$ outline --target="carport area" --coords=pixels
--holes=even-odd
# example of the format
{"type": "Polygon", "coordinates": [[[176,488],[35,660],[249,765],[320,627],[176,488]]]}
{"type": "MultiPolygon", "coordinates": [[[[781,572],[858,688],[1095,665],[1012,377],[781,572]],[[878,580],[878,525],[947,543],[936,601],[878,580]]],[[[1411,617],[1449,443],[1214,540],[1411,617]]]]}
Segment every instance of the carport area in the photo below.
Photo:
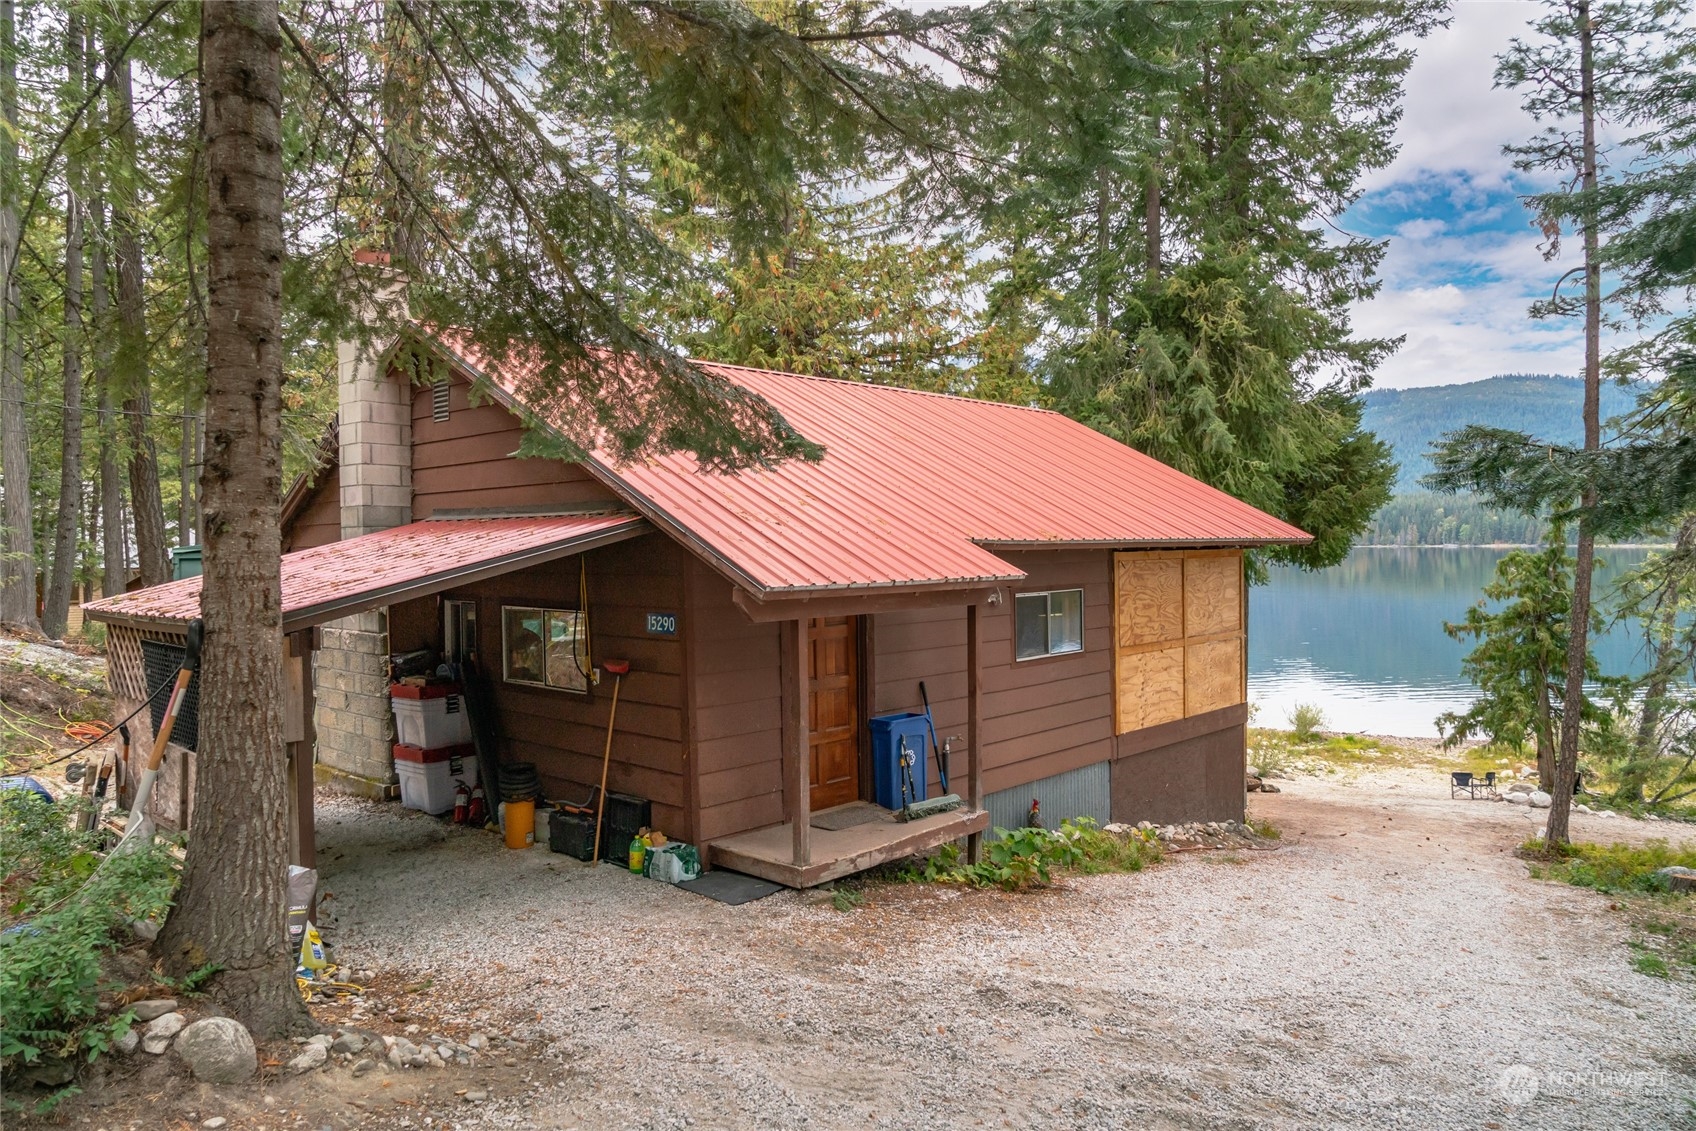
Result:
{"type": "MultiPolygon", "coordinates": [[[[315,654],[318,628],[343,618],[413,600],[637,537],[651,530],[644,519],[624,511],[601,511],[569,514],[426,520],[283,555],[282,565],[282,630],[286,686],[284,737],[292,790],[291,861],[312,868],[317,860],[312,767],[315,743],[315,654]]],[[[181,652],[189,623],[199,615],[202,577],[191,577],[84,605],[85,616],[107,624],[109,677],[119,715],[129,714],[163,684],[147,663],[181,652]]],[[[147,809],[161,828],[191,829],[195,749],[199,722],[185,707],[147,809]]],[[[148,750],[161,703],[154,697],[154,714],[142,713],[132,725],[134,751],[148,750]]],[[[141,766],[118,766],[119,799],[125,805],[141,766]]]]}

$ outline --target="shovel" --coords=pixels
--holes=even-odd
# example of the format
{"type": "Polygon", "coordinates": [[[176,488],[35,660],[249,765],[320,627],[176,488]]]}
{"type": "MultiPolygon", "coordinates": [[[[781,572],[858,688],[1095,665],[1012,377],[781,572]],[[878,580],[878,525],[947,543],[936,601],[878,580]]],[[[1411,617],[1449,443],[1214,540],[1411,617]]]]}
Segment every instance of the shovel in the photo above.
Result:
{"type": "Polygon", "coordinates": [[[146,806],[155,784],[172,731],[188,687],[198,667],[203,635],[203,621],[196,617],[188,626],[183,660],[154,741],[152,750],[137,786],[128,820],[119,848],[132,839],[151,834],[152,822],[145,817],[146,806]],[[145,827],[148,833],[140,832],[145,827]]]}

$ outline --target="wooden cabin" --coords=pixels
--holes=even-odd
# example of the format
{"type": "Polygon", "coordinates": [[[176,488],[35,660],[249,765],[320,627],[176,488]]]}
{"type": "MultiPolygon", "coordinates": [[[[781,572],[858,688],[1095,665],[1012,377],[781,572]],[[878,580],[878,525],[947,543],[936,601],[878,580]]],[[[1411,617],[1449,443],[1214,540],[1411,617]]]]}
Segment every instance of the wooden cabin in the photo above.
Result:
{"type": "MultiPolygon", "coordinates": [[[[702,470],[685,454],[623,467],[596,455],[577,463],[516,455],[523,434],[522,373],[503,372],[459,338],[427,341],[448,363],[448,377],[415,387],[385,361],[343,350],[339,423],[323,467],[291,490],[285,504],[284,630],[296,671],[290,737],[302,807],[302,857],[310,856],[310,783],[388,797],[394,785],[386,658],[420,648],[479,659],[502,761],[535,763],[548,798],[585,798],[598,778],[613,684],[602,663],[625,658],[608,788],[650,800],[656,827],[705,848],[708,861],[802,888],[1021,820],[1035,799],[1051,827],[1066,817],[1162,822],[1241,819],[1245,802],[1247,548],[1306,541],[1305,533],[1056,413],[840,380],[713,365],[706,368],[766,399],[825,456],[727,476],[702,470]],[[821,813],[874,798],[873,718],[921,709],[922,680],[964,808],[920,820],[829,828],[821,813]]],[[[118,698],[141,698],[140,641],[178,639],[199,598],[197,577],[89,605],[87,615],[107,623],[118,698]]],[[[177,819],[188,821],[186,778],[176,793],[177,819]]],[[[928,796],[942,792],[937,764],[928,760],[928,796]]]]}

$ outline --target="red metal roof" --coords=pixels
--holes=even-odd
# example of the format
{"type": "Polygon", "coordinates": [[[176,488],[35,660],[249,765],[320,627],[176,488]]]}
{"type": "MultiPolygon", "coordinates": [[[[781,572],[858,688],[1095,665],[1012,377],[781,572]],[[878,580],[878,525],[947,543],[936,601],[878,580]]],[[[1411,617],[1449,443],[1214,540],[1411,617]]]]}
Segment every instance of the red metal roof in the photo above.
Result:
{"type": "MultiPolygon", "coordinates": [[[[540,563],[641,534],[651,528],[644,518],[629,513],[427,520],[282,555],[283,631],[296,631],[365,609],[427,595],[484,577],[540,563]]],[[[85,604],[84,614],[99,621],[140,622],[183,622],[200,615],[201,577],[192,577],[85,604]]]]}
{"type": "MultiPolygon", "coordinates": [[[[1055,412],[1019,406],[841,380],[703,363],[703,368],[765,398],[805,437],[825,447],[824,459],[726,475],[702,471],[691,456],[678,454],[622,467],[600,458],[590,467],[657,524],[700,546],[755,592],[984,583],[1019,579],[1024,574],[984,547],[1092,545],[1258,545],[1309,541],[1307,533],[1055,412]]],[[[487,374],[476,349],[461,335],[437,335],[473,376],[486,377],[511,400],[526,374],[487,374]]]]}

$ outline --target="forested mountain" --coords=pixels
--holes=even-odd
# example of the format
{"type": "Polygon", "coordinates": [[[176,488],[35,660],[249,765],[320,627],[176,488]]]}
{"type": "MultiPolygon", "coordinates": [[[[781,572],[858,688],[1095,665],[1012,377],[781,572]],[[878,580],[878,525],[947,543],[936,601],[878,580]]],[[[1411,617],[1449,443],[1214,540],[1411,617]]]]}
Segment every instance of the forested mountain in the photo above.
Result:
{"type": "MultiPolygon", "coordinates": [[[[1444,434],[1472,423],[1521,431],[1556,442],[1576,444],[1582,442],[1582,381],[1578,378],[1544,374],[1505,374],[1467,383],[1407,389],[1372,389],[1364,395],[1363,425],[1391,447],[1400,469],[1396,485],[1398,495],[1420,490],[1418,480],[1430,471],[1429,450],[1444,434]]],[[[1605,435],[1607,420],[1628,410],[1634,404],[1634,390],[1604,383],[1600,394],[1605,435]]]]}
{"type": "MultiPolygon", "coordinates": [[[[1506,374],[1468,383],[1408,389],[1372,389],[1364,395],[1363,425],[1391,447],[1399,467],[1395,496],[1377,513],[1362,542],[1375,545],[1524,544],[1541,540],[1545,524],[1539,519],[1489,505],[1470,495],[1446,495],[1424,490],[1418,480],[1431,470],[1429,450],[1444,434],[1474,423],[1516,430],[1561,443],[1578,444],[1582,439],[1582,380],[1545,374],[1506,374]]],[[[1605,383],[1601,391],[1601,414],[1604,422],[1629,410],[1635,402],[1635,390],[1605,383]]]]}

